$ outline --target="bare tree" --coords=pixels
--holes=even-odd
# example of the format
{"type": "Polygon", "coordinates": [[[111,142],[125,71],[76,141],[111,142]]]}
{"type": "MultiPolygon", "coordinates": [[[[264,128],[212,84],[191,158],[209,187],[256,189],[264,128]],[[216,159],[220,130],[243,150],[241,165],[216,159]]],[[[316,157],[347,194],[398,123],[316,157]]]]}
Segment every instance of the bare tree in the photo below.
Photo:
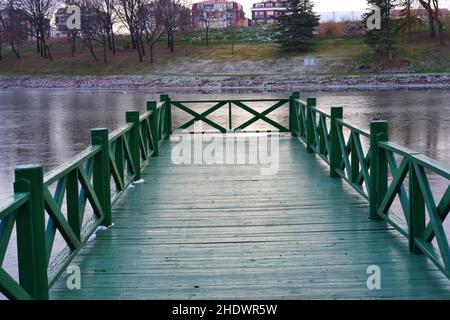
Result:
{"type": "Polygon", "coordinates": [[[50,22],[53,16],[53,14],[56,8],[57,2],[56,0],[14,0],[17,2],[18,8],[24,11],[32,22],[34,33],[33,35],[36,37],[37,45],[37,50],[41,53],[41,57],[48,58],[52,61],[53,60],[51,52],[47,42],[49,36],[50,26],[50,22]]]}
{"type": "Polygon", "coordinates": [[[445,46],[444,30],[444,26],[443,19],[440,14],[439,0],[419,0],[420,3],[428,13],[429,23],[430,35],[431,39],[436,37],[435,24],[437,24],[439,33],[440,41],[441,46],[445,46]]]}
{"type": "Polygon", "coordinates": [[[440,43],[440,44],[443,48],[445,45],[444,25],[443,18],[440,13],[439,0],[432,0],[434,8],[434,18],[437,24],[438,28],[440,43]]]}
{"type": "Polygon", "coordinates": [[[68,39],[69,39],[70,44],[71,56],[74,57],[76,52],[76,48],[78,37],[79,39],[80,34],[79,30],[75,28],[71,29],[68,28],[67,24],[67,20],[69,16],[69,13],[67,13],[67,8],[69,6],[76,5],[80,6],[80,0],[64,0],[66,7],[58,9],[57,14],[57,19],[63,19],[62,24],[61,21],[57,21],[57,27],[61,30],[58,30],[66,34],[68,39]]]}
{"type": "Polygon", "coordinates": [[[98,61],[98,59],[95,50],[96,44],[102,46],[103,56],[103,61],[106,65],[108,61],[108,52],[110,36],[109,27],[110,27],[108,14],[102,9],[104,9],[102,0],[84,0],[80,6],[82,23],[81,22],[80,38],[83,43],[88,49],[95,60],[98,61]]]}
{"type": "Polygon", "coordinates": [[[90,53],[97,62],[98,60],[94,49],[96,37],[96,30],[98,22],[97,21],[97,16],[95,10],[95,8],[91,6],[89,2],[87,2],[80,6],[82,23],[81,22],[80,38],[82,42],[88,49],[90,53]]]}
{"type": "Polygon", "coordinates": [[[116,13],[115,8],[117,4],[117,0],[100,0],[101,2],[101,6],[105,16],[106,22],[106,30],[108,37],[108,45],[110,52],[111,50],[114,56],[116,53],[116,42],[115,37],[114,26],[116,22],[116,13]]]}
{"type": "Polygon", "coordinates": [[[225,12],[226,17],[228,33],[228,37],[231,42],[231,54],[234,55],[235,51],[234,52],[235,33],[236,23],[236,19],[235,12],[231,8],[227,8],[226,13],[225,12]]]}
{"type": "MultiPolygon", "coordinates": [[[[17,59],[21,59],[20,53],[21,47],[23,43],[27,37],[27,17],[24,12],[20,10],[12,0],[5,1],[0,1],[0,33],[1,43],[7,43],[10,47],[17,59]]],[[[1,51],[0,53],[0,61],[1,59],[1,51]]]]}
{"type": "Polygon", "coordinates": [[[161,17],[161,13],[160,0],[154,0],[142,6],[139,12],[139,20],[141,24],[141,29],[143,30],[143,34],[149,48],[150,63],[154,64],[154,47],[156,43],[161,37],[164,33],[164,27],[160,17],[161,17]]]}
{"type": "Polygon", "coordinates": [[[205,33],[205,42],[208,47],[209,44],[209,37],[211,25],[215,19],[218,19],[222,13],[218,10],[206,10],[203,8],[201,9],[200,20],[203,25],[205,33]]]}
{"type": "Polygon", "coordinates": [[[184,29],[190,25],[190,12],[188,8],[188,3],[183,0],[160,0],[161,10],[161,16],[167,35],[168,46],[171,52],[174,52],[174,48],[175,38],[176,34],[184,29]]]}
{"type": "Polygon", "coordinates": [[[145,51],[143,47],[142,34],[142,25],[139,19],[139,12],[141,8],[146,2],[143,0],[117,0],[116,13],[120,20],[125,26],[128,30],[130,34],[132,43],[132,47],[137,50],[139,58],[139,62],[143,62],[143,56],[145,55],[145,51]]]}

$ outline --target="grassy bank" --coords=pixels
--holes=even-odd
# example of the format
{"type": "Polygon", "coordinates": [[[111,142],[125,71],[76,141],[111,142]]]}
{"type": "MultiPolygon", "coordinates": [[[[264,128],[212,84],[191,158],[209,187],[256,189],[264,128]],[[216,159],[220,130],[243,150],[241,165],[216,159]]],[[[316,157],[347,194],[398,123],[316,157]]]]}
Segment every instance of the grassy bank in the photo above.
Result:
{"type": "Polygon", "coordinates": [[[279,50],[278,45],[270,42],[256,41],[240,41],[235,43],[233,55],[231,42],[223,40],[212,41],[208,47],[202,42],[193,42],[183,39],[178,40],[174,53],[170,52],[163,41],[157,44],[155,56],[157,61],[150,65],[148,55],[143,63],[139,63],[136,51],[128,48],[128,39],[119,38],[115,57],[110,54],[108,63],[104,65],[100,48],[97,50],[99,61],[95,61],[86,48],[79,44],[75,58],[71,56],[68,42],[60,39],[51,41],[51,47],[54,58],[53,62],[40,58],[36,52],[33,43],[26,44],[22,49],[22,58],[18,60],[8,51],[4,51],[4,59],[0,63],[0,74],[37,75],[55,74],[74,75],[113,75],[178,74],[192,74],[217,73],[228,74],[231,66],[235,66],[234,74],[284,73],[290,70],[294,73],[322,74],[326,73],[351,74],[393,72],[412,72],[431,73],[450,72],[450,47],[440,48],[438,42],[430,39],[425,33],[414,35],[414,41],[402,40],[399,45],[395,61],[388,61],[382,57],[376,56],[364,42],[362,37],[323,38],[315,38],[313,51],[308,53],[285,53],[279,50]],[[313,56],[317,58],[317,66],[307,70],[301,68],[304,56],[313,56]]]}

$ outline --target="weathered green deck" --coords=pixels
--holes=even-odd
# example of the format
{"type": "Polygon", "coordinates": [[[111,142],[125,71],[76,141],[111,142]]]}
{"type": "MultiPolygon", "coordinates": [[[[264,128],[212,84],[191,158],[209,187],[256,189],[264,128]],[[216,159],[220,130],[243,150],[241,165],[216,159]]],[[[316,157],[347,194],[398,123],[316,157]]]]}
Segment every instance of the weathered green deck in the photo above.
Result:
{"type": "Polygon", "coordinates": [[[82,274],[82,287],[81,291],[66,289],[66,275],[62,276],[51,289],[50,297],[54,299],[237,299],[360,299],[382,298],[417,299],[450,298],[450,282],[425,255],[412,255],[408,250],[408,240],[383,221],[368,220],[369,203],[347,186],[342,179],[329,179],[329,170],[315,155],[309,154],[298,140],[287,135],[280,142],[280,171],[274,176],[259,176],[259,166],[202,165],[194,166],[172,164],[170,156],[174,142],[165,142],[160,150],[160,156],[152,159],[141,175],[146,182],[128,190],[115,205],[112,212],[114,227],[97,235],[97,239],[83,247],[71,264],[80,266],[82,274]],[[378,265],[381,269],[382,290],[368,290],[366,284],[368,276],[366,270],[369,265],[378,265]]]}

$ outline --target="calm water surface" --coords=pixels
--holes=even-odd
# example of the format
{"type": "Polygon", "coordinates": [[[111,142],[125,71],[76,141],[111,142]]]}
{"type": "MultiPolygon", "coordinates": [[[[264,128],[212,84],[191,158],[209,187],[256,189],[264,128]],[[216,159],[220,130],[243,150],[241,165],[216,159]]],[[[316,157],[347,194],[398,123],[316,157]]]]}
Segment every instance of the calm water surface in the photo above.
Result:
{"type": "MultiPolygon", "coordinates": [[[[4,199],[12,193],[13,170],[17,164],[42,163],[47,171],[69,159],[89,144],[90,128],[106,127],[112,130],[124,124],[124,113],[128,110],[145,110],[145,101],[158,99],[158,95],[142,91],[116,91],[13,90],[0,92],[0,199],[4,199]]],[[[368,128],[369,122],[374,119],[389,120],[391,140],[405,146],[412,148],[438,160],[450,163],[450,91],[421,91],[312,93],[307,94],[318,98],[318,106],[322,109],[328,110],[330,106],[344,106],[344,118],[360,128],[368,128]]],[[[285,97],[290,93],[246,93],[232,92],[233,98],[252,98],[285,97]]],[[[174,99],[198,99],[200,94],[181,94],[171,93],[174,99]]],[[[216,94],[200,95],[202,99],[229,98],[231,93],[216,94]]],[[[225,123],[228,116],[226,107],[222,113],[217,113],[211,118],[225,123]]],[[[287,114],[281,111],[273,117],[283,122],[287,114]]],[[[174,123],[180,123],[180,118],[174,123]]],[[[180,117],[179,112],[174,115],[180,117]]]]}

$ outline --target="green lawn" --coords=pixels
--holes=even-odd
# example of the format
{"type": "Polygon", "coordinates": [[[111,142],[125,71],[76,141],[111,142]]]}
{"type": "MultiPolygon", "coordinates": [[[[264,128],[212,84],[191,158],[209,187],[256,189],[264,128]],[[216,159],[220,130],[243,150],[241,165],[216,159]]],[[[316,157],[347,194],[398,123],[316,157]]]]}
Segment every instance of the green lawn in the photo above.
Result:
{"type": "MultiPolygon", "coordinates": [[[[424,34],[416,34],[414,41],[408,42],[405,38],[399,45],[395,60],[390,62],[383,58],[376,56],[364,42],[362,37],[324,38],[315,39],[312,51],[308,53],[290,53],[282,52],[277,44],[265,42],[236,42],[234,49],[234,55],[231,54],[231,43],[225,40],[213,41],[207,46],[201,42],[192,42],[181,38],[176,44],[176,49],[174,53],[170,53],[163,40],[158,44],[156,50],[156,61],[154,65],[150,64],[147,56],[144,63],[138,63],[138,57],[136,51],[128,48],[126,39],[118,38],[117,55],[109,57],[110,62],[104,65],[100,48],[98,48],[98,55],[99,61],[95,61],[86,49],[81,44],[75,57],[71,57],[69,46],[66,40],[52,40],[51,47],[54,58],[53,62],[39,57],[35,50],[33,42],[22,47],[22,59],[18,60],[14,58],[9,50],[3,50],[4,59],[0,63],[0,74],[21,74],[38,75],[53,74],[76,75],[100,75],[129,74],[134,75],[151,74],[155,72],[164,73],[164,69],[177,64],[188,65],[193,62],[206,61],[229,64],[245,61],[272,61],[283,58],[288,59],[297,59],[305,56],[312,55],[319,58],[352,63],[352,66],[363,65],[371,65],[370,72],[377,72],[382,67],[396,66],[409,67],[409,71],[422,72],[450,72],[450,52],[449,47],[441,48],[436,40],[431,40],[424,34]]],[[[350,73],[359,73],[360,69],[356,69],[344,71],[350,73]]],[[[242,70],[242,74],[251,73],[250,71],[242,70]]]]}

